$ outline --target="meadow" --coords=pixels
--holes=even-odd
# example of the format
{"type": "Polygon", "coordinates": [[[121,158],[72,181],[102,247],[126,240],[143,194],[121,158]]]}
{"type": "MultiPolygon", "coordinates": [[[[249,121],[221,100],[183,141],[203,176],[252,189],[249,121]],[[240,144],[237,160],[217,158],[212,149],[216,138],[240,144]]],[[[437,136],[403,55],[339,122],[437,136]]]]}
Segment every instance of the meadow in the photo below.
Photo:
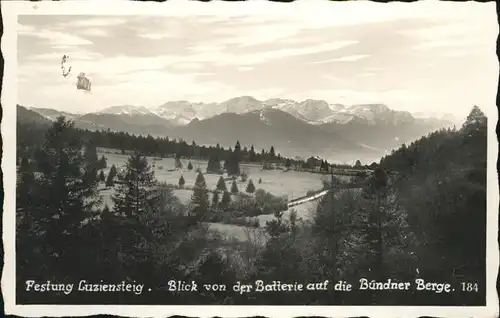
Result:
{"type": "MultiPolygon", "coordinates": [[[[322,180],[329,177],[321,174],[295,171],[271,170],[263,170],[261,164],[243,164],[239,167],[248,174],[248,179],[245,183],[239,177],[236,181],[239,191],[244,193],[249,180],[252,179],[256,189],[262,189],[276,196],[282,196],[290,200],[306,195],[308,191],[320,189],[323,185],[322,180]]],[[[185,188],[194,186],[197,174],[196,170],[200,169],[204,176],[208,189],[215,190],[217,182],[220,178],[220,174],[206,174],[207,161],[191,159],[181,159],[182,169],[175,169],[175,158],[147,157],[148,163],[153,167],[157,180],[172,185],[178,185],[179,178],[183,176],[185,180],[185,188]],[[189,161],[193,166],[192,170],[187,169],[189,161]]],[[[98,157],[104,156],[107,160],[107,168],[103,170],[106,175],[113,164],[117,167],[118,171],[125,166],[128,156],[114,149],[98,148],[98,157]]],[[[239,240],[247,240],[247,227],[231,224],[211,223],[210,227],[229,237],[235,238],[239,240]]],[[[288,220],[291,211],[296,210],[298,220],[308,221],[313,217],[317,202],[312,201],[294,207],[284,212],[283,217],[288,220]]],[[[175,189],[174,192],[183,204],[189,204],[193,190],[185,189],[175,189]]],[[[114,206],[111,197],[113,188],[105,188],[101,183],[100,192],[104,203],[110,207],[114,206]]],[[[271,214],[257,216],[261,229],[266,223],[275,217],[271,214]]],[[[225,185],[230,189],[232,181],[228,180],[225,185]]],[[[345,176],[337,176],[341,179],[349,179],[345,176]]],[[[210,201],[213,194],[209,192],[210,201]]],[[[223,178],[227,178],[227,174],[223,174],[223,178]]],[[[232,195],[233,200],[237,197],[232,195]]]]}
{"type": "MultiPolygon", "coordinates": [[[[257,189],[262,189],[276,196],[285,196],[290,200],[305,195],[308,190],[315,190],[322,187],[322,180],[326,176],[321,174],[295,171],[271,170],[263,170],[262,165],[256,164],[247,164],[241,163],[240,168],[248,174],[248,178],[252,179],[257,189]],[[258,183],[259,178],[262,182],[258,183]]],[[[147,157],[148,163],[154,167],[155,175],[158,181],[177,185],[181,175],[184,177],[186,186],[193,186],[195,182],[197,174],[196,169],[201,169],[209,189],[215,189],[220,174],[206,174],[207,161],[191,159],[180,159],[183,166],[181,170],[175,169],[175,158],[167,158],[147,157]],[[190,161],[193,166],[193,170],[189,171],[186,167],[190,161]]],[[[125,165],[128,156],[108,149],[98,149],[98,156],[104,155],[107,159],[107,168],[104,173],[114,164],[118,170],[125,165]]],[[[237,184],[240,191],[244,191],[246,187],[247,183],[238,179],[237,184]]],[[[226,185],[230,186],[228,180],[226,185]]],[[[343,175],[342,178],[348,178],[343,175]]],[[[225,173],[223,176],[228,177],[225,173]]]]}

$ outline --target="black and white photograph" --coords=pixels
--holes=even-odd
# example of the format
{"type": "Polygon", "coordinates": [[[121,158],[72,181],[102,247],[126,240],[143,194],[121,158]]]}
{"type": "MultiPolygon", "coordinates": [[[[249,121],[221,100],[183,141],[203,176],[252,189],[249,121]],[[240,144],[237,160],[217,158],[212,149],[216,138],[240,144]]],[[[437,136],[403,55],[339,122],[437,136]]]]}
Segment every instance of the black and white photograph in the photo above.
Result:
{"type": "Polygon", "coordinates": [[[493,317],[499,314],[496,284],[498,269],[498,179],[495,166],[498,152],[496,99],[499,75],[496,45],[499,29],[494,3],[425,1],[409,3],[335,2],[310,0],[284,4],[261,1],[204,3],[187,0],[161,3],[118,2],[86,2],[2,2],[4,33],[2,47],[5,63],[2,96],[4,214],[3,219],[5,263],[1,282],[7,313],[19,315],[74,316],[109,314],[128,316],[180,315],[197,316],[332,316],[420,316],[493,317]]]}

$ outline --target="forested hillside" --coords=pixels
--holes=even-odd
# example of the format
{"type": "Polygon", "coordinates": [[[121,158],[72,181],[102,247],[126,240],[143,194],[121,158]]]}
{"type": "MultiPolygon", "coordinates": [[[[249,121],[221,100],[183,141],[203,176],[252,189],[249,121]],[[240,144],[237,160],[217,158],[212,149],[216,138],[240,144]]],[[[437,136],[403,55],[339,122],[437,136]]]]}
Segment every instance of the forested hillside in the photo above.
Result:
{"type": "Polygon", "coordinates": [[[396,151],[391,155],[382,159],[380,164],[383,168],[397,170],[400,174],[397,187],[401,193],[403,205],[408,212],[408,221],[417,234],[418,252],[421,262],[420,269],[423,274],[440,280],[462,279],[482,282],[484,293],[486,254],[487,143],[487,119],[478,107],[474,107],[463,126],[460,130],[444,130],[438,131],[396,151]]]}

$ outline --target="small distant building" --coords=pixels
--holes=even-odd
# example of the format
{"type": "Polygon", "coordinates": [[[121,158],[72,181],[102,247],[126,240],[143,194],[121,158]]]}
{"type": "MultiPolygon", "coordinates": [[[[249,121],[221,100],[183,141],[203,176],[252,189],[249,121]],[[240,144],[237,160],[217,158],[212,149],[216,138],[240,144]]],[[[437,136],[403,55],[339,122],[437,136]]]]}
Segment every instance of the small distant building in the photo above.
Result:
{"type": "Polygon", "coordinates": [[[318,157],[309,157],[306,162],[307,166],[311,168],[319,171],[321,169],[322,159],[318,157]]]}

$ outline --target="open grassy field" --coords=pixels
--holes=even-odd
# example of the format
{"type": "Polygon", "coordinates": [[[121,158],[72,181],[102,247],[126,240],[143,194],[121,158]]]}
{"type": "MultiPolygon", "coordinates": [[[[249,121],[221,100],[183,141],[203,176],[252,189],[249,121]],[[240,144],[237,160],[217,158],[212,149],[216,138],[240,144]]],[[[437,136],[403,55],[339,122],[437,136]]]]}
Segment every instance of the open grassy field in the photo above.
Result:
{"type": "MultiPolygon", "coordinates": [[[[292,171],[285,172],[281,170],[262,170],[262,165],[252,164],[241,164],[241,169],[247,172],[249,178],[253,181],[256,188],[260,188],[277,196],[286,196],[291,199],[305,195],[308,190],[314,190],[322,187],[322,180],[325,176],[321,174],[292,171]],[[262,182],[258,183],[260,178],[262,182]]],[[[152,166],[154,162],[155,175],[158,180],[172,184],[177,184],[181,174],[185,180],[185,185],[189,187],[194,185],[197,174],[196,169],[200,168],[205,178],[208,188],[215,189],[218,180],[221,175],[213,174],[206,174],[207,161],[180,159],[184,167],[180,170],[175,169],[175,160],[172,158],[163,158],[159,160],[152,157],[148,157],[148,161],[152,166]],[[190,160],[194,168],[191,172],[186,168],[190,160]]],[[[109,153],[110,150],[99,150],[99,156],[103,155],[107,158],[108,170],[113,163],[119,169],[125,165],[128,156],[114,153],[109,153]]],[[[247,183],[238,179],[237,184],[240,191],[245,191],[247,183]]],[[[229,190],[232,181],[225,181],[229,190]]],[[[341,178],[348,178],[343,175],[341,178]]]]}
{"type": "MultiPolygon", "coordinates": [[[[289,200],[306,195],[307,191],[321,188],[323,175],[315,173],[275,170],[262,170],[262,165],[252,164],[241,164],[241,169],[247,172],[249,179],[253,180],[256,189],[262,189],[276,196],[286,196],[289,200]],[[259,178],[263,181],[259,184],[259,178]]],[[[204,176],[209,189],[215,189],[220,175],[214,174],[206,174],[207,161],[181,159],[184,168],[175,170],[175,160],[171,158],[159,158],[147,157],[148,161],[154,168],[156,178],[161,182],[177,185],[181,174],[184,178],[186,187],[194,186],[197,174],[196,169],[200,168],[204,176]],[[187,167],[190,160],[194,169],[190,172],[187,167]]],[[[209,227],[220,232],[226,236],[246,241],[246,227],[229,224],[211,223],[209,227]]],[[[110,167],[114,164],[118,170],[124,167],[128,156],[120,154],[117,150],[99,149],[98,156],[104,155],[107,159],[107,167],[104,171],[107,177],[110,167]]],[[[298,219],[310,220],[316,209],[317,201],[312,201],[294,207],[284,213],[283,218],[288,219],[292,209],[296,210],[298,219]]],[[[187,189],[178,189],[173,192],[184,204],[189,204],[192,191],[187,189]]],[[[103,203],[112,208],[113,204],[111,197],[113,189],[104,189],[99,193],[103,196],[103,203]]],[[[272,220],[275,215],[258,215],[261,228],[265,226],[266,222],[272,220]]],[[[242,182],[238,177],[237,184],[240,191],[244,192],[248,182],[242,182]]],[[[226,181],[226,187],[230,189],[232,181],[226,181]]],[[[344,176],[338,178],[350,178],[344,176]]],[[[211,201],[212,193],[209,194],[211,201]]]]}
{"type": "MultiPolygon", "coordinates": [[[[266,222],[271,221],[275,216],[270,214],[268,215],[260,215],[256,217],[259,219],[260,227],[258,228],[254,228],[230,224],[214,223],[209,223],[210,229],[218,231],[228,239],[235,239],[239,241],[245,241],[249,239],[255,238],[256,235],[259,239],[260,243],[265,243],[267,236],[263,227],[265,226],[266,222]]],[[[298,219],[306,222],[311,220],[314,215],[317,203],[318,202],[313,201],[292,208],[296,210],[298,219]]],[[[287,211],[283,213],[283,219],[289,220],[291,209],[287,211]]]]}

